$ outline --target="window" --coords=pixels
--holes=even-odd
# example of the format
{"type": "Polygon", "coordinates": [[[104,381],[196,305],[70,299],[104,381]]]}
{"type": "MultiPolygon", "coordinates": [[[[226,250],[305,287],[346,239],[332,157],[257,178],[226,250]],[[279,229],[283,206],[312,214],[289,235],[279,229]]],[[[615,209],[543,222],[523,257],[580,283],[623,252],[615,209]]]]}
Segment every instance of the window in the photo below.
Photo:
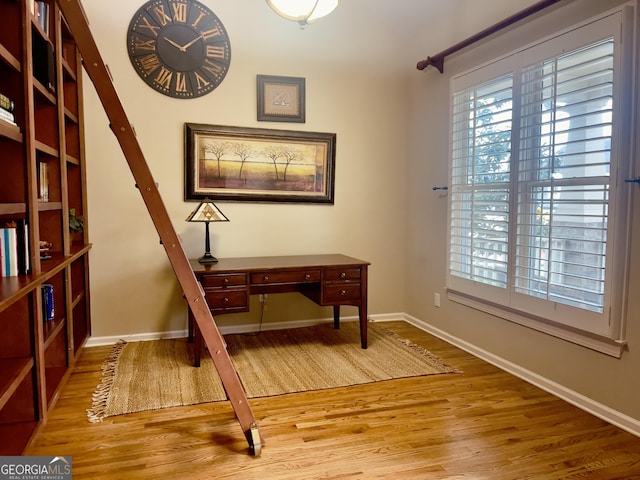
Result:
{"type": "Polygon", "coordinates": [[[622,181],[628,171],[630,128],[630,93],[623,90],[631,74],[625,46],[633,43],[621,38],[630,28],[621,28],[629,12],[621,10],[452,79],[452,129],[448,288],[452,298],[502,316],[619,356],[623,330],[624,255],[628,233],[624,217],[628,203],[622,181]]]}

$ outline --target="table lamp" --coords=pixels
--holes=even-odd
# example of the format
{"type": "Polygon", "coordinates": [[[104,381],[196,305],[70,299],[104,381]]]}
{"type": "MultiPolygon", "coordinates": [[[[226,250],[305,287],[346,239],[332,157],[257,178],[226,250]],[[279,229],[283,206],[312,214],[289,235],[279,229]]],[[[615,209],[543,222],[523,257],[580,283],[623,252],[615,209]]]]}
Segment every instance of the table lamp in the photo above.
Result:
{"type": "Polygon", "coordinates": [[[187,218],[186,221],[193,222],[205,222],[205,254],[197,260],[202,264],[211,263],[216,263],[219,261],[210,253],[210,243],[209,222],[228,222],[229,220],[220,210],[216,205],[207,198],[205,198],[187,218]]]}

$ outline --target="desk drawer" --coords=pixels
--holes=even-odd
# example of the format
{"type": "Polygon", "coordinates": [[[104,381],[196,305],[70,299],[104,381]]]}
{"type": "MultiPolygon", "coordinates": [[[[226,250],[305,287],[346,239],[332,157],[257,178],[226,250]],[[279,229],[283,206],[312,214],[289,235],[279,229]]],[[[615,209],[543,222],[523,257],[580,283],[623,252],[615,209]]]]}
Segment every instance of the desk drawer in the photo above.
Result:
{"type": "Polygon", "coordinates": [[[259,272],[251,273],[251,285],[268,285],[294,283],[299,283],[320,282],[320,270],[300,270],[298,271],[259,272]]]}
{"type": "Polygon", "coordinates": [[[236,274],[210,274],[202,275],[201,282],[204,288],[210,287],[215,288],[221,288],[239,286],[247,286],[247,273],[238,273],[236,274]]]}
{"type": "Polygon", "coordinates": [[[341,304],[354,301],[355,302],[359,301],[361,296],[361,285],[358,283],[349,283],[347,284],[332,284],[334,285],[327,284],[323,286],[323,304],[341,304]]]}
{"type": "Polygon", "coordinates": [[[244,289],[238,290],[205,290],[205,297],[210,309],[213,310],[231,310],[235,312],[244,311],[249,311],[249,306],[248,291],[244,289]]]}
{"type": "Polygon", "coordinates": [[[324,270],[323,274],[323,278],[324,282],[339,282],[360,281],[361,277],[361,268],[329,268],[324,270]]]}

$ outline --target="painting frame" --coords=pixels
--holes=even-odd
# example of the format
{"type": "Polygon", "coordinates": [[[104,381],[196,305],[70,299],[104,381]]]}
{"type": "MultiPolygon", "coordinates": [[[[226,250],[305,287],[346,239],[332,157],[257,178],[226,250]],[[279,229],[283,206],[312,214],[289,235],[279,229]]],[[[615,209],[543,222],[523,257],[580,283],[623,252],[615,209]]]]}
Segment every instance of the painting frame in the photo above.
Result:
{"type": "Polygon", "coordinates": [[[252,202],[277,202],[334,204],[335,179],[336,133],[281,130],[202,124],[196,123],[185,123],[185,201],[200,201],[206,197],[212,200],[252,202]]]}
{"type": "Polygon", "coordinates": [[[257,89],[257,121],[306,123],[306,83],[305,78],[299,77],[290,77],[258,74],[256,79],[257,89]]]}

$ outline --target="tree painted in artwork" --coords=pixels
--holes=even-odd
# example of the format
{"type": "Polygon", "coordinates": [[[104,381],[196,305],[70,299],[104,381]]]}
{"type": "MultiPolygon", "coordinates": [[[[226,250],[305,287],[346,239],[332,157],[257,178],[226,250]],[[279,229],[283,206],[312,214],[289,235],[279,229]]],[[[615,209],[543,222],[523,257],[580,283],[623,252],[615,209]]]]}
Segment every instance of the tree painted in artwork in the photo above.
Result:
{"type": "Polygon", "coordinates": [[[233,153],[239,157],[241,162],[238,177],[242,180],[242,172],[245,164],[248,159],[256,155],[256,153],[249,144],[237,142],[232,145],[232,149],[233,153]]]}
{"type": "Polygon", "coordinates": [[[290,164],[303,159],[301,151],[289,145],[268,145],[261,153],[265,156],[271,159],[275,170],[276,180],[280,180],[280,172],[277,167],[279,163],[284,165],[284,169],[282,169],[282,180],[287,182],[287,172],[290,164]]]}
{"type": "Polygon", "coordinates": [[[293,162],[302,160],[302,152],[294,147],[288,146],[283,146],[281,150],[284,161],[285,166],[283,174],[283,180],[286,181],[287,179],[287,172],[289,165],[293,162]]]}
{"type": "Polygon", "coordinates": [[[210,154],[216,159],[217,163],[217,177],[220,178],[221,176],[221,167],[220,162],[222,158],[229,148],[229,144],[226,142],[217,142],[213,143],[207,143],[204,148],[205,152],[210,154]]]}
{"type": "Polygon", "coordinates": [[[275,145],[271,144],[266,147],[263,151],[263,155],[267,157],[272,161],[275,173],[276,180],[279,180],[278,161],[283,155],[283,147],[280,145],[275,145]]]}

